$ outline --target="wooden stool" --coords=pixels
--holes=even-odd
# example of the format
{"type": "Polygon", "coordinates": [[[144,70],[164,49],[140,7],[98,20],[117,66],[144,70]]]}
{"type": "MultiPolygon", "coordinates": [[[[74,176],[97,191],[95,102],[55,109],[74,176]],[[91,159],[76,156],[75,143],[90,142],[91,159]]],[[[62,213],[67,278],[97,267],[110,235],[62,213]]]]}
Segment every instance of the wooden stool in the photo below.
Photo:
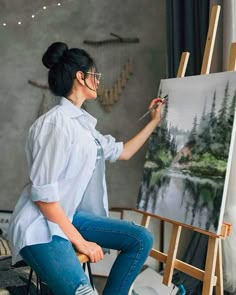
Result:
{"type": "MultiPolygon", "coordinates": [[[[91,286],[94,290],[94,285],[92,275],[90,263],[89,257],[87,255],[77,252],[75,252],[78,259],[82,265],[85,272],[87,265],[88,274],[91,286]]],[[[36,275],[36,284],[37,294],[43,295],[42,288],[43,283],[37,273],[35,273],[36,275]]],[[[31,267],[28,280],[27,285],[26,295],[30,295],[30,285],[32,280],[33,270],[31,267]]],[[[51,292],[50,290],[50,294],[54,294],[51,292]]]]}

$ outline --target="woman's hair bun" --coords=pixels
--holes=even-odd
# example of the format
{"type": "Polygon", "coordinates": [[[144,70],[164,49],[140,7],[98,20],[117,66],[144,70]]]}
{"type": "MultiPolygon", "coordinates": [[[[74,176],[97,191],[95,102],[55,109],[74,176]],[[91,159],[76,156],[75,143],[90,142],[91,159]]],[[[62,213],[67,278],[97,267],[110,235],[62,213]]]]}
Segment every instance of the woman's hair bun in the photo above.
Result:
{"type": "Polygon", "coordinates": [[[51,44],[43,55],[42,60],[42,62],[46,68],[50,69],[51,68],[56,64],[58,63],[65,53],[69,50],[67,44],[66,44],[62,42],[55,42],[51,44]]]}

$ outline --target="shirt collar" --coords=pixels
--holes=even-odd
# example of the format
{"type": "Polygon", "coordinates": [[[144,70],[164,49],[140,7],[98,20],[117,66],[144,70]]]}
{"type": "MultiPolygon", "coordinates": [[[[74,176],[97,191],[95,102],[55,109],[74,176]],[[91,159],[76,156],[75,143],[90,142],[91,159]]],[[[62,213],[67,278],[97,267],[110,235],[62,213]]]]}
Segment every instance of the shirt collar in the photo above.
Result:
{"type": "Polygon", "coordinates": [[[62,97],[60,103],[60,105],[63,111],[72,118],[76,118],[80,117],[80,119],[84,119],[89,121],[89,123],[90,123],[94,126],[96,125],[97,121],[94,117],[84,110],[80,108],[77,107],[66,98],[64,97],[62,97]]]}

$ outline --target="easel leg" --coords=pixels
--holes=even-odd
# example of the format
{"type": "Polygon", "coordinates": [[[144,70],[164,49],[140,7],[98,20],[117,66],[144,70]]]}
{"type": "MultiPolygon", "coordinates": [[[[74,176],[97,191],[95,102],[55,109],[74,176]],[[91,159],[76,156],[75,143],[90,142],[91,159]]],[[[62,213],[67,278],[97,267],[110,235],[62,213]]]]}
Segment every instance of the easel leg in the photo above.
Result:
{"type": "Polygon", "coordinates": [[[173,227],[172,231],[170,244],[169,246],[168,255],[166,263],[166,266],[163,278],[163,284],[169,286],[172,280],[173,273],[175,265],[176,258],[179,242],[182,226],[181,226],[174,224],[173,227]]]}
{"type": "Polygon", "coordinates": [[[207,254],[206,261],[204,278],[203,283],[203,287],[202,294],[205,295],[211,295],[213,291],[214,281],[215,272],[216,266],[216,261],[218,248],[219,242],[219,238],[217,238],[209,236],[207,254]]]}
{"type": "Polygon", "coordinates": [[[216,288],[216,295],[223,295],[224,291],[223,290],[223,277],[222,260],[222,243],[220,238],[219,240],[218,250],[217,253],[216,270],[217,281],[216,288]]]}
{"type": "Polygon", "coordinates": [[[141,220],[141,225],[147,228],[148,228],[150,220],[150,216],[146,214],[143,214],[142,221],[141,220]]]}

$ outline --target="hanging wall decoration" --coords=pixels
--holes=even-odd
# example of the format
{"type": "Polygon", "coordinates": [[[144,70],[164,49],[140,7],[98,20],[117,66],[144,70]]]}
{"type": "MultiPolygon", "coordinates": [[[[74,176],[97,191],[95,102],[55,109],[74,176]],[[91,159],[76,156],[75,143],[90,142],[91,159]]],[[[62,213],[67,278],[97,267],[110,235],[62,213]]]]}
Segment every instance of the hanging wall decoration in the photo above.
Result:
{"type": "Polygon", "coordinates": [[[100,85],[98,89],[98,99],[99,101],[106,111],[110,112],[111,110],[112,105],[116,103],[119,99],[119,95],[120,96],[128,81],[133,73],[133,64],[132,62],[129,58],[121,70],[119,75],[117,79],[114,83],[110,88],[106,88],[103,84],[100,85]]]}
{"type": "Polygon", "coordinates": [[[113,74],[106,75],[106,77],[101,80],[98,91],[98,99],[100,103],[106,111],[110,112],[113,106],[119,99],[133,73],[133,59],[129,55],[129,50],[128,45],[139,43],[140,39],[136,37],[123,37],[119,35],[114,33],[110,33],[110,35],[115,38],[111,38],[100,40],[85,40],[82,42],[86,45],[91,46],[94,51],[94,56],[97,55],[96,59],[105,73],[111,73],[113,70],[113,74]],[[104,66],[104,64],[107,64],[107,59],[103,56],[110,56],[112,52],[104,51],[111,46],[114,53],[112,56],[113,57],[112,64],[112,69],[107,70],[104,66]],[[114,49],[114,44],[119,51],[117,55],[114,49]],[[102,53],[100,50],[101,46],[103,48],[102,53]],[[116,61],[114,64],[114,60],[116,61]]]}
{"type": "Polygon", "coordinates": [[[119,35],[114,33],[110,33],[111,36],[116,37],[114,38],[106,39],[97,41],[91,40],[84,40],[83,43],[88,45],[95,46],[99,46],[104,45],[121,43],[125,44],[132,43],[138,43],[140,42],[139,38],[136,37],[132,38],[122,37],[119,35]]]}

